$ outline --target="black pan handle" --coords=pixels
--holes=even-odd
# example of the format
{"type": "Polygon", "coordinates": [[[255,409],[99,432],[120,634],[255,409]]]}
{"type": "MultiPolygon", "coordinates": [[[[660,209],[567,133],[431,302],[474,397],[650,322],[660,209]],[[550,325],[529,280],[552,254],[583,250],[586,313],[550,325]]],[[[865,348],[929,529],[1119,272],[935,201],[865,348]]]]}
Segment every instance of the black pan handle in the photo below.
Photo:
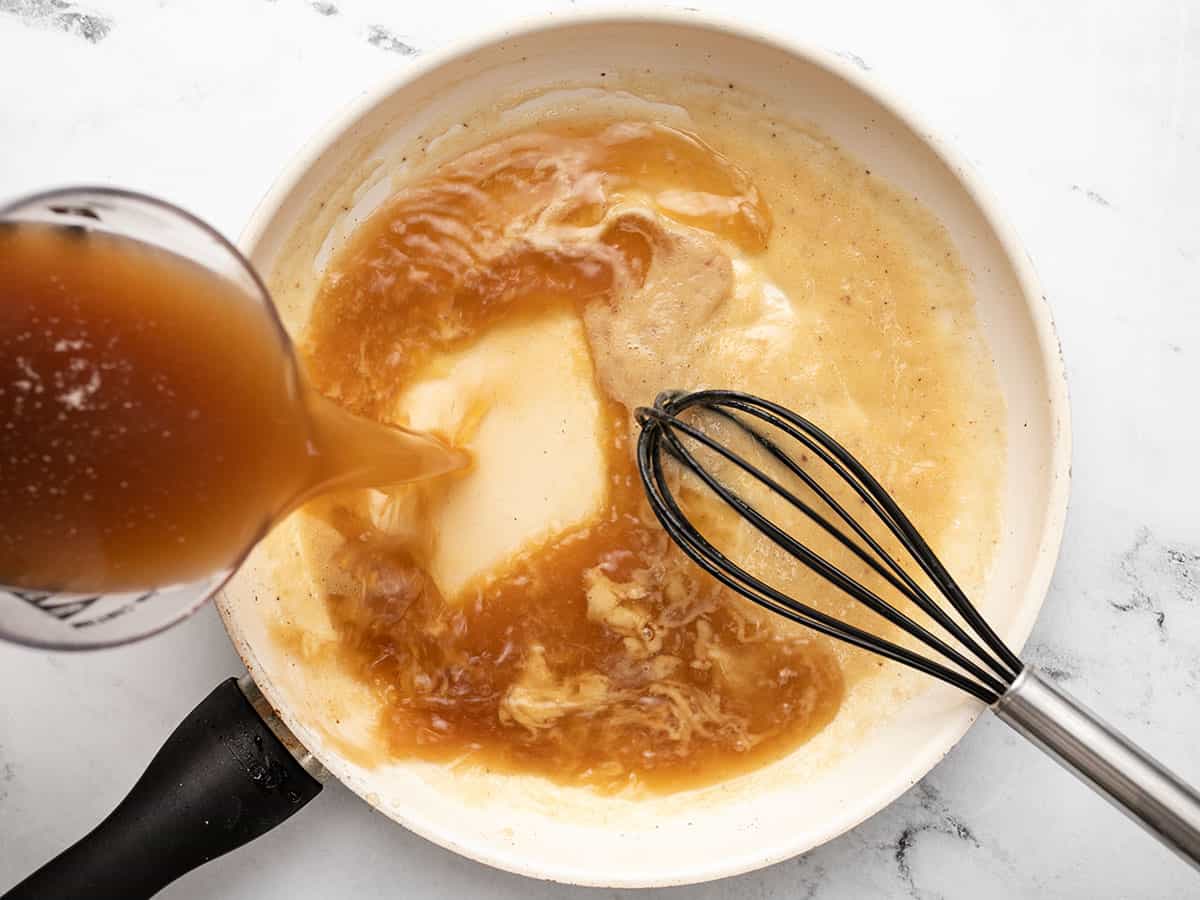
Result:
{"type": "Polygon", "coordinates": [[[188,871],[250,841],[287,819],[321,791],[321,786],[264,721],[233,677],[210,693],[172,733],[128,795],[98,827],[3,896],[0,900],[136,900],[150,897],[188,871]]]}

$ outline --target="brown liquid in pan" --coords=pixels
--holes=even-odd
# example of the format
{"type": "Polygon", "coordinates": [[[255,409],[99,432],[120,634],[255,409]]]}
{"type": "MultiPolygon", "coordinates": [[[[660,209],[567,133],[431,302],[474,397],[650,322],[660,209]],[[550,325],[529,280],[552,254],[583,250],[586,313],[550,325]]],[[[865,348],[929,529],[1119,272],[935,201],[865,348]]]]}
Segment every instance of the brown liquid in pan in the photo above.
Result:
{"type": "MultiPolygon", "coordinates": [[[[340,535],[340,547],[313,565],[336,634],[335,664],[371,688],[380,706],[379,732],[389,757],[462,762],[614,790],[634,783],[665,791],[707,783],[762,765],[797,746],[831,721],[863,663],[806,631],[779,622],[719,588],[675,550],[647,511],[634,465],[631,409],[665,388],[712,384],[705,357],[731,359],[721,381],[805,405],[836,375],[829,416],[846,419],[838,404],[884,410],[878,426],[849,434],[856,453],[872,438],[878,454],[894,454],[893,483],[913,514],[941,528],[954,513],[945,486],[956,477],[958,460],[921,482],[928,432],[962,413],[969,387],[945,389],[947,371],[926,359],[919,342],[934,340],[921,268],[867,222],[847,236],[840,209],[817,193],[839,188],[813,175],[793,189],[835,240],[854,244],[850,257],[815,234],[797,235],[791,270],[772,255],[773,215],[748,173],[686,132],[640,122],[614,122],[526,132],[485,145],[405,188],[358,229],[325,274],[301,347],[316,386],[362,414],[391,415],[404,405],[404,392],[497,329],[533,326],[565,311],[584,323],[600,403],[607,483],[604,501],[593,516],[529,546],[447,598],[431,574],[431,543],[465,536],[429,533],[434,519],[420,519],[419,538],[391,530],[367,496],[343,495],[310,507],[307,513],[340,535]],[[775,295],[757,281],[755,300],[736,301],[734,258],[749,260],[780,280],[809,321],[807,333],[771,318],[775,295]],[[813,354],[780,361],[757,349],[763,327],[775,349],[806,339],[813,354]],[[945,394],[947,413],[923,424],[911,410],[930,406],[931,391],[945,394]],[[891,383],[893,406],[878,382],[909,368],[912,376],[891,383]],[[819,356],[846,370],[832,375],[819,356]],[[863,290],[844,283],[853,273],[863,290]]],[[[404,507],[421,518],[441,501],[434,489],[404,507]]],[[[501,408],[464,413],[461,438],[470,446],[472,422],[501,408]]],[[[787,583],[798,592],[829,591],[793,572],[787,583]]],[[[950,305],[969,314],[969,292],[957,281],[950,305]]],[[[285,626],[279,633],[299,655],[307,644],[285,626]]],[[[989,440],[970,424],[962,443],[989,440]]],[[[947,278],[962,277],[947,251],[947,278]]],[[[792,207],[783,230],[796,229],[799,217],[792,207]]]]}

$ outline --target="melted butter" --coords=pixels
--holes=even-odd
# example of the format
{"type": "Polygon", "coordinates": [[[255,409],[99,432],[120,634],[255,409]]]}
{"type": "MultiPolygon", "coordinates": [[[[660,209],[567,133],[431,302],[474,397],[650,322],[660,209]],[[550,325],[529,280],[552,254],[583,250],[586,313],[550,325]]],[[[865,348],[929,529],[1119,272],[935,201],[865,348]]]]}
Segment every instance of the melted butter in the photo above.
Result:
{"type": "Polygon", "coordinates": [[[595,386],[584,326],[572,309],[542,313],[532,320],[494,327],[467,348],[442,356],[398,400],[412,427],[450,433],[471,446],[474,464],[465,476],[442,486],[436,503],[428,503],[419,523],[426,534],[449,536],[431,543],[424,564],[444,597],[454,601],[468,582],[503,563],[529,543],[545,541],[565,529],[589,521],[606,500],[608,462],[603,449],[604,403],[595,386]],[[471,535],[469,540],[452,539],[456,535],[471,535]]]}
{"type": "MultiPolygon", "coordinates": [[[[531,773],[608,790],[636,784],[663,791],[709,783],[761,765],[796,747],[835,717],[845,691],[877,669],[875,664],[723,593],[679,555],[648,516],[633,463],[630,410],[663,389],[724,385],[783,400],[825,425],[878,472],[967,584],[981,578],[997,528],[998,473],[1003,469],[1002,402],[977,341],[967,280],[941,226],[826,143],[799,131],[776,143],[747,122],[725,127],[714,112],[698,136],[639,120],[587,122],[515,133],[461,155],[401,190],[357,231],[327,269],[302,342],[313,384],[359,412],[448,434],[474,454],[476,469],[457,481],[326,499],[305,509],[299,530],[310,578],[324,602],[334,638],[307,643],[282,624],[279,636],[312,666],[332,666],[368,688],[378,703],[379,758],[417,758],[531,773]],[[562,354],[540,351],[534,335],[552,335],[562,354]]],[[[793,593],[857,620],[865,620],[813,577],[771,559],[750,534],[733,528],[738,549],[793,593]]]]}

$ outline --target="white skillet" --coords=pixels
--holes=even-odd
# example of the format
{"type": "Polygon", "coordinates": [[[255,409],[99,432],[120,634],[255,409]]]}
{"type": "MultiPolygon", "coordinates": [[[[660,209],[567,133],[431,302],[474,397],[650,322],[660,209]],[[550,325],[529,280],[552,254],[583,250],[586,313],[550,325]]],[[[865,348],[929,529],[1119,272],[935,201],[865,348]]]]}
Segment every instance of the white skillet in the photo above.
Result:
{"type": "MultiPolygon", "coordinates": [[[[315,771],[312,758],[383,814],[444,847],[494,867],[564,883],[626,887],[688,884],[733,875],[800,854],[848,830],[895,799],[928,772],[964,734],[983,706],[948,689],[932,684],[901,701],[894,715],[862,734],[830,729],[779,763],[713,788],[660,798],[603,797],[528,777],[459,772],[420,762],[360,766],[331,735],[361,727],[372,715],[367,696],[310,675],[271,640],[270,623],[278,613],[270,553],[260,547],[217,600],[228,631],[262,696],[244,681],[273,730],[267,732],[228,682],[199,727],[194,713],[168,743],[207,742],[224,750],[194,750],[194,791],[156,806],[152,791],[175,776],[156,761],[141,787],[145,841],[187,819],[189,845],[158,852],[155,876],[124,895],[143,896],[190,868],[253,837],[297,809],[317,788],[282,747],[285,743],[315,771]],[[278,779],[265,793],[293,790],[298,796],[259,810],[254,792],[238,794],[240,825],[214,839],[206,789],[221,794],[243,772],[264,768],[278,779]]],[[[593,80],[603,71],[650,69],[664,81],[696,74],[737,85],[768,100],[766,115],[812,123],[885,179],[917,196],[945,224],[973,278],[978,313],[1007,403],[1009,445],[1002,541],[986,589],[975,601],[1014,651],[1024,644],[1046,593],[1062,535],[1068,495],[1070,444],[1066,383],[1053,322],[1028,258],[963,160],[878,85],[839,57],[783,39],[695,16],[654,12],[545,18],[428,56],[339,115],[282,174],[246,227],[240,245],[269,283],[281,270],[316,277],[330,243],[388,191],[385,177],[341,203],[347,176],[376,160],[383,174],[406,148],[447,121],[466,117],[514,88],[593,80]]],[[[912,684],[896,672],[895,687],[908,691],[912,684]]],[[[77,872],[89,865],[86,854],[76,859],[77,872]]]]}

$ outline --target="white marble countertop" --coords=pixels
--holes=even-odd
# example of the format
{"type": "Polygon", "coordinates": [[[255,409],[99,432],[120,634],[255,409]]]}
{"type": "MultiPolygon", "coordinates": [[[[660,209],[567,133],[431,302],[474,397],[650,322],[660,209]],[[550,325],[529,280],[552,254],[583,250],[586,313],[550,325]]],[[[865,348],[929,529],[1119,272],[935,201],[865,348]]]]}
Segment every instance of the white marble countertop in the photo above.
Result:
{"type": "MultiPolygon", "coordinates": [[[[1055,312],[1069,370],[1075,431],[1074,486],[1063,557],[1028,654],[1192,782],[1200,782],[1200,419],[1200,12],[1186,0],[1078,4],[925,2],[796,4],[770,0],[685,0],[692,5],[738,15],[846,54],[902,95],[971,158],[1027,242],[1055,312]]],[[[0,197],[69,182],[105,182],[157,193],[195,211],[234,238],[283,162],[344,103],[432,48],[508,16],[574,9],[574,3],[527,0],[411,3],[376,0],[212,0],[0,0],[0,197]]],[[[925,781],[865,825],[800,859],[714,885],[650,892],[662,898],[1177,898],[1200,895],[1200,878],[1002,726],[987,716],[925,781]]],[[[0,888],[11,884],[98,822],[127,790],[172,727],[219,680],[241,668],[211,607],[181,627],[138,646],[83,655],[59,655],[0,646],[0,888]]],[[[168,898],[611,897],[620,892],[571,890],[489,870],[405,833],[335,783],[301,817],[168,888],[168,898]]]]}

